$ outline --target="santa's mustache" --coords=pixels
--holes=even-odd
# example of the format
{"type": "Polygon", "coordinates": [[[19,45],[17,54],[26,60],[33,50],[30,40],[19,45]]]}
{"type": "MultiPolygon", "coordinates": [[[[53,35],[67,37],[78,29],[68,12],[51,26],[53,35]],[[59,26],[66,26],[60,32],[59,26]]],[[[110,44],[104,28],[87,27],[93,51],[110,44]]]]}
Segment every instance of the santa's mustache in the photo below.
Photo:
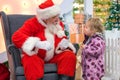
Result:
{"type": "Polygon", "coordinates": [[[55,34],[59,31],[62,30],[61,26],[59,24],[53,25],[55,24],[49,24],[47,27],[50,32],[54,34],[55,34]]]}

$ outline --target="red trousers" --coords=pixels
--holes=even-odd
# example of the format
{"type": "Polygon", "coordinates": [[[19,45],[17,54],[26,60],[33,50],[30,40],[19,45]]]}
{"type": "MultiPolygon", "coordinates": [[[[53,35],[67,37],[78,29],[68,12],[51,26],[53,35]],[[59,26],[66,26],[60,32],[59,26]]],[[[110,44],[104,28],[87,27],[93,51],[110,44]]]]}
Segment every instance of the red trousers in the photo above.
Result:
{"type": "MultiPolygon", "coordinates": [[[[22,59],[22,61],[25,73],[26,79],[27,80],[36,80],[43,77],[44,75],[44,63],[45,63],[43,59],[42,59],[36,55],[30,56],[25,55],[22,59]]],[[[76,63],[76,58],[75,54],[71,51],[65,51],[60,54],[55,55],[48,63],[56,63],[57,65],[58,70],[58,74],[64,74],[62,75],[72,76],[70,77],[74,76],[75,69],[76,63]]]]}

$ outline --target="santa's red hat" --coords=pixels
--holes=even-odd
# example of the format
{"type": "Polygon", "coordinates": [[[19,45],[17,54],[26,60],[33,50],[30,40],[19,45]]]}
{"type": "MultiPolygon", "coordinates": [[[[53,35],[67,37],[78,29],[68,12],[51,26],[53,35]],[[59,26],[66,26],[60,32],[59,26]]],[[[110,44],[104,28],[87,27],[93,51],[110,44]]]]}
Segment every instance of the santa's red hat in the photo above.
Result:
{"type": "Polygon", "coordinates": [[[46,0],[44,3],[40,4],[37,10],[37,16],[38,18],[43,20],[46,19],[56,16],[58,14],[60,14],[60,7],[59,6],[54,4],[52,0],[46,0]]]}

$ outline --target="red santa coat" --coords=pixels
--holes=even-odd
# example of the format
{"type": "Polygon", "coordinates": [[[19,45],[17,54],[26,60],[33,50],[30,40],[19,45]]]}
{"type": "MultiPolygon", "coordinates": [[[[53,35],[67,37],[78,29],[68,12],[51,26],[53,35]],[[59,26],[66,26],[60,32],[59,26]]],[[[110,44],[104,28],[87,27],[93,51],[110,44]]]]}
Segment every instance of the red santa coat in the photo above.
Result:
{"type": "MultiPolygon", "coordinates": [[[[12,39],[13,43],[19,48],[22,48],[23,52],[23,54],[34,55],[32,54],[40,53],[38,54],[37,55],[46,61],[48,61],[55,55],[54,52],[59,43],[65,36],[64,36],[60,38],[56,35],[52,34],[53,33],[48,32],[46,25],[41,21],[38,21],[36,17],[34,17],[26,21],[22,27],[13,34],[12,39]],[[39,41],[49,40],[47,41],[51,40],[54,41],[53,47],[54,46],[52,50],[48,51],[41,49],[39,49],[35,48],[35,45],[37,41],[41,40],[39,41]]],[[[75,50],[73,46],[72,45],[68,46],[75,52],[75,50]]],[[[62,30],[64,30],[64,26],[61,21],[60,24],[62,28],[62,30]]],[[[58,52],[57,54],[59,54],[58,52]]]]}
{"type": "Polygon", "coordinates": [[[25,22],[23,26],[13,34],[12,39],[13,43],[19,48],[23,48],[22,49],[24,56],[22,59],[22,63],[24,67],[25,72],[26,80],[37,80],[38,78],[42,78],[44,74],[44,62],[43,60],[47,61],[51,63],[58,63],[58,74],[62,74],[70,76],[72,76],[74,75],[75,67],[75,61],[76,63],[75,55],[73,53],[75,50],[72,44],[70,43],[68,47],[72,49],[70,50],[73,50],[73,52],[72,51],[68,51],[62,52],[58,50],[57,52],[58,46],[61,40],[67,36],[59,34],[59,32],[61,33],[65,32],[63,30],[64,28],[62,22],[60,22],[61,28],[62,26],[62,31],[58,31],[58,33],[56,35],[51,33],[47,30],[47,25],[46,25],[41,21],[39,20],[35,17],[33,17],[25,22]],[[38,40],[42,41],[49,40],[47,41],[52,40],[54,44],[51,46],[53,46],[52,50],[48,51],[41,49],[36,48],[35,46],[37,41],[40,41],[38,40]],[[61,55],[56,55],[59,54],[61,55]],[[57,56],[54,56],[55,55],[57,56]],[[40,57],[42,58],[39,58],[40,57]]]}

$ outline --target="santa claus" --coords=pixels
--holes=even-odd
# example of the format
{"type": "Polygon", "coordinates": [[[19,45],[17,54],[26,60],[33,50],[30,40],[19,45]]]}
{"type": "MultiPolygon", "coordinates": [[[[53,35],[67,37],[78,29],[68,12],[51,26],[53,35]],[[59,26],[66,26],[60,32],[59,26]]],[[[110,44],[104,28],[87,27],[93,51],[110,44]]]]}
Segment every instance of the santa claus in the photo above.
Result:
{"type": "Polygon", "coordinates": [[[39,5],[37,9],[37,13],[35,17],[28,19],[30,20],[25,21],[24,25],[13,34],[12,39],[13,43],[19,48],[21,48],[23,53],[22,62],[25,72],[26,80],[37,80],[43,77],[44,73],[44,63],[57,63],[58,73],[61,77],[60,80],[69,80],[71,79],[69,78],[74,76],[76,61],[75,53],[75,49],[71,43],[66,38],[64,31],[64,27],[63,23],[59,20],[60,8],[60,7],[54,4],[51,0],[48,0],[43,3],[39,5]]]}

